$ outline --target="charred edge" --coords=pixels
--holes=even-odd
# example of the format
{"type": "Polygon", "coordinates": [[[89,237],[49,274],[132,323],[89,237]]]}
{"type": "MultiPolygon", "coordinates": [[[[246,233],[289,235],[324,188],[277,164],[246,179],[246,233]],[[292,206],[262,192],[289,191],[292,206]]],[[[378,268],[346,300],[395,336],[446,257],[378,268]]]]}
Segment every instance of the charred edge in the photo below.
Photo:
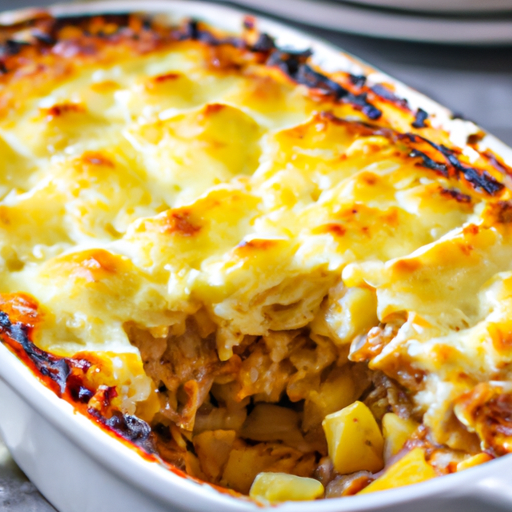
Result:
{"type": "Polygon", "coordinates": [[[366,116],[372,120],[378,120],[382,116],[382,112],[377,108],[367,101],[367,94],[363,93],[356,95],[350,93],[345,99],[346,102],[350,103],[354,106],[362,111],[366,116]]]}
{"type": "Polygon", "coordinates": [[[483,171],[483,173],[478,172],[476,169],[469,167],[462,167],[462,171],[466,179],[476,187],[485,190],[488,194],[493,195],[499,193],[504,187],[504,185],[495,180],[487,171],[483,171]]]}
{"type": "Polygon", "coordinates": [[[299,67],[295,77],[292,77],[300,84],[313,88],[321,89],[330,94],[334,95],[338,100],[346,97],[350,94],[348,90],[343,87],[326,76],[314,70],[307,64],[304,64],[299,67]]]}
{"type": "MultiPolygon", "coordinates": [[[[72,26],[80,28],[85,36],[93,36],[103,38],[108,38],[114,36],[121,31],[129,27],[130,19],[132,15],[128,13],[103,13],[95,13],[90,15],[72,16],[61,16],[54,18],[48,32],[43,36],[45,40],[41,41],[43,44],[52,45],[58,43],[58,35],[61,30],[68,26],[72,26]],[[100,30],[94,34],[90,33],[91,21],[98,19],[103,19],[104,24],[116,25],[116,31],[106,34],[100,30]]],[[[34,33],[34,37],[38,38],[34,33]]]]}
{"type": "MultiPolygon", "coordinates": [[[[196,40],[212,46],[227,45],[269,55],[265,64],[272,66],[276,66],[292,79],[311,88],[318,88],[332,95],[336,98],[352,105],[373,120],[381,118],[382,112],[368,101],[366,93],[353,94],[325,75],[312,69],[306,62],[312,54],[311,50],[299,51],[281,50],[276,47],[274,39],[267,34],[262,33],[251,48],[244,39],[235,37],[219,38],[207,30],[202,30],[197,20],[191,19],[180,29],[171,32],[171,37],[176,40],[196,40]]],[[[84,34],[88,34],[89,23],[92,19],[100,17],[107,23],[117,24],[119,30],[129,26],[130,14],[98,14],[86,16],[70,16],[55,18],[49,33],[34,34],[34,37],[39,38],[43,44],[55,44],[59,30],[68,25],[78,26],[83,29],[84,34]]],[[[15,41],[7,41],[0,49],[0,59],[3,52],[10,55],[18,53],[23,45],[28,43],[19,43],[15,41]]],[[[366,78],[362,75],[350,75],[352,82],[361,87],[365,84],[366,78]]],[[[145,20],[144,29],[152,27],[149,21],[145,20]]],[[[2,69],[0,60],[0,73],[8,71],[2,69]]],[[[100,32],[97,36],[102,37],[107,37],[100,32]]]]}
{"type": "Polygon", "coordinates": [[[479,188],[491,195],[493,195],[501,191],[505,186],[494,179],[487,171],[480,172],[476,169],[462,164],[455,155],[452,150],[442,145],[439,145],[425,139],[429,144],[443,154],[448,161],[455,169],[463,174],[467,180],[477,188],[479,188]]]}
{"type": "Polygon", "coordinates": [[[377,120],[382,116],[382,112],[377,108],[367,101],[367,93],[353,94],[339,84],[323,74],[314,70],[306,61],[312,54],[310,50],[294,53],[277,50],[272,53],[267,61],[267,65],[277,67],[293,80],[310,88],[319,89],[335,97],[336,99],[352,105],[357,109],[363,112],[366,116],[372,120],[377,120]]]}
{"type": "Polygon", "coordinates": [[[412,134],[406,134],[413,142],[419,139],[425,142],[438,151],[444,156],[450,165],[454,168],[457,173],[462,173],[467,181],[471,183],[475,188],[480,189],[491,195],[497,194],[504,188],[503,184],[499,182],[486,171],[485,170],[481,172],[474,168],[465,165],[461,163],[452,150],[443,145],[437,144],[423,137],[412,134]]]}
{"type": "Polygon", "coordinates": [[[199,23],[197,20],[189,20],[182,29],[177,31],[175,34],[175,38],[181,41],[192,40],[202,42],[211,46],[230,45],[239,48],[247,48],[247,43],[241,38],[233,37],[219,38],[207,30],[200,30],[199,23]]]}
{"type": "Polygon", "coordinates": [[[441,195],[450,197],[452,198],[458,202],[464,204],[469,204],[473,201],[472,200],[470,196],[459,191],[454,189],[442,189],[441,191],[441,195]]]}
{"type": "Polygon", "coordinates": [[[420,108],[419,107],[415,115],[415,119],[413,123],[411,123],[412,126],[417,129],[424,128],[427,126],[425,123],[429,116],[427,112],[424,110],[420,108]]]}
{"type": "MultiPolygon", "coordinates": [[[[112,36],[129,26],[131,14],[125,13],[119,14],[98,14],[79,16],[65,16],[52,18],[50,24],[43,30],[37,26],[31,28],[31,34],[36,42],[21,41],[9,39],[0,45],[0,58],[10,57],[19,54],[24,46],[32,46],[36,45],[47,46],[54,46],[58,41],[58,32],[67,26],[79,27],[85,35],[91,35],[89,31],[91,20],[101,18],[107,24],[112,24],[117,26],[117,31],[107,34],[105,34],[100,30],[95,36],[104,38],[112,36]]],[[[31,25],[38,20],[32,20],[31,25]]],[[[149,28],[153,28],[150,22],[149,28]]]]}
{"type": "Polygon", "coordinates": [[[5,58],[9,57],[14,56],[20,53],[23,47],[31,45],[29,43],[12,40],[8,40],[0,45],[0,58],[5,58]]]}
{"type": "Polygon", "coordinates": [[[390,102],[403,108],[408,108],[408,101],[395,95],[390,89],[381,84],[377,84],[370,88],[373,92],[385,100],[390,102]]]}
{"type": "Polygon", "coordinates": [[[3,75],[8,73],[8,70],[4,62],[0,61],[0,75],[3,75]]]}
{"type": "Polygon", "coordinates": [[[395,141],[403,140],[404,135],[393,129],[376,125],[362,121],[348,120],[338,117],[331,112],[324,112],[326,111],[320,113],[320,117],[334,123],[343,125],[351,129],[357,130],[361,135],[368,136],[381,136],[389,139],[395,141]]]}
{"type": "Polygon", "coordinates": [[[145,31],[151,31],[152,29],[152,23],[151,19],[146,17],[146,18],[143,19],[142,25],[142,29],[145,31]]]}
{"type": "Polygon", "coordinates": [[[123,414],[119,411],[114,411],[111,417],[107,419],[100,414],[100,412],[93,408],[89,408],[87,412],[92,416],[100,423],[124,439],[134,444],[149,454],[155,454],[156,452],[154,445],[152,431],[150,425],[136,416],[123,414]]]}
{"type": "Polygon", "coordinates": [[[8,316],[5,312],[1,311],[0,312],[0,328],[5,331],[6,331],[10,330],[12,325],[8,316]]]}
{"type": "Polygon", "coordinates": [[[448,167],[444,164],[437,162],[424,153],[418,150],[414,149],[409,153],[410,157],[414,158],[418,157],[422,159],[423,163],[421,164],[425,167],[438,172],[442,173],[446,178],[448,175],[448,167]]]}
{"type": "Polygon", "coordinates": [[[44,45],[51,46],[56,45],[57,41],[52,35],[46,32],[37,29],[32,31],[32,34],[35,39],[40,43],[44,45]]]}
{"type": "Polygon", "coordinates": [[[252,51],[265,53],[270,52],[276,48],[275,42],[272,37],[265,33],[261,33],[257,40],[251,48],[252,51]]]}
{"type": "Polygon", "coordinates": [[[365,75],[357,75],[349,74],[348,78],[353,85],[359,88],[365,86],[367,78],[365,75]]]}
{"type": "MultiPolygon", "coordinates": [[[[437,162],[425,153],[413,147],[408,155],[412,158],[421,158],[422,162],[420,165],[440,173],[445,177],[449,177],[449,168],[452,167],[457,174],[462,173],[467,181],[471,183],[476,189],[480,189],[491,195],[497,194],[505,187],[486,171],[480,171],[465,165],[460,162],[453,151],[444,146],[436,144],[429,140],[417,134],[410,133],[402,134],[393,129],[380,127],[361,122],[350,122],[351,126],[357,126],[362,130],[366,130],[370,133],[388,138],[392,140],[405,142],[406,144],[415,143],[421,141],[426,143],[441,153],[448,163],[437,162]]],[[[324,113],[323,116],[334,122],[341,123],[346,122],[330,113],[324,113]]]]}
{"type": "Polygon", "coordinates": [[[12,324],[6,313],[0,311],[0,327],[9,337],[21,345],[27,356],[42,375],[51,379],[59,386],[61,395],[65,392],[67,379],[70,373],[70,366],[65,359],[53,356],[35,346],[29,338],[26,325],[20,323],[12,324]]]}
{"type": "Polygon", "coordinates": [[[250,16],[246,16],[243,22],[243,27],[248,30],[252,30],[255,29],[256,25],[256,22],[254,18],[250,16]]]}
{"type": "Polygon", "coordinates": [[[271,53],[271,54],[267,60],[266,65],[276,67],[282,71],[288,76],[294,80],[296,80],[297,75],[301,66],[305,64],[307,59],[312,56],[312,51],[308,49],[308,50],[297,52],[279,50],[281,49],[277,49],[271,53]]]}
{"type": "Polygon", "coordinates": [[[86,29],[90,26],[91,20],[102,18],[105,23],[117,25],[120,29],[128,27],[129,25],[131,14],[129,13],[95,13],[90,15],[68,16],[61,16],[54,18],[53,30],[57,32],[63,28],[70,25],[77,26],[86,29]]]}
{"type": "Polygon", "coordinates": [[[486,133],[483,131],[479,131],[479,132],[468,135],[467,138],[466,143],[471,146],[476,146],[486,137],[486,133]]]}
{"type": "MultiPolygon", "coordinates": [[[[218,38],[208,31],[200,29],[199,23],[195,20],[189,20],[182,29],[174,34],[177,40],[196,40],[211,45],[229,44],[240,48],[244,48],[254,52],[268,54],[266,65],[272,67],[276,67],[293,80],[310,88],[319,89],[333,96],[337,99],[351,104],[366,115],[372,120],[378,120],[382,114],[380,110],[367,101],[367,93],[353,94],[339,84],[323,74],[314,70],[306,61],[312,56],[312,51],[308,49],[299,51],[277,49],[274,39],[265,33],[260,34],[259,38],[253,46],[248,46],[244,40],[239,38],[218,38]]],[[[362,76],[350,75],[353,81],[361,86],[365,85],[366,77],[362,76]]],[[[395,97],[397,101],[401,100],[395,97]]]]}
{"type": "Polygon", "coordinates": [[[84,386],[82,379],[78,376],[71,373],[68,377],[66,381],[66,389],[69,393],[72,399],[77,402],[84,404],[88,404],[91,399],[94,395],[94,392],[84,386]]]}
{"type": "Polygon", "coordinates": [[[189,20],[185,25],[183,31],[183,39],[199,40],[200,33],[197,20],[189,20]]]}
{"type": "MultiPolygon", "coordinates": [[[[9,337],[21,345],[26,354],[42,375],[48,377],[59,385],[61,396],[68,390],[73,399],[81,403],[87,404],[94,395],[92,391],[83,386],[82,378],[71,373],[71,366],[75,366],[87,371],[90,366],[90,362],[83,360],[76,360],[56,357],[36,347],[30,340],[27,333],[27,326],[20,323],[13,324],[5,312],[0,311],[0,329],[6,333],[9,337]]],[[[115,432],[123,438],[139,447],[149,454],[156,453],[152,442],[151,427],[144,421],[134,416],[124,414],[115,410],[110,418],[104,418],[99,411],[90,407],[87,412],[108,428],[115,432]]],[[[106,406],[110,405],[111,399],[117,395],[115,388],[108,388],[104,395],[107,402],[106,406]]]]}

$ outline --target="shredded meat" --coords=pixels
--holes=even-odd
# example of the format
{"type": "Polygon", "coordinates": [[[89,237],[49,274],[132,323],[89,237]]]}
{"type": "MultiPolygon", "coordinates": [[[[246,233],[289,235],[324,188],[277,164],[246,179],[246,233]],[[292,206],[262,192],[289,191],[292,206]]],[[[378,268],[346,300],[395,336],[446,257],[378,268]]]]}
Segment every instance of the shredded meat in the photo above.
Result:
{"type": "Polygon", "coordinates": [[[394,381],[381,372],[374,372],[372,375],[373,390],[368,395],[364,401],[372,411],[372,412],[377,419],[381,420],[385,413],[392,412],[405,419],[411,417],[412,413],[412,406],[405,391],[394,381]]]}
{"type": "Polygon", "coordinates": [[[361,471],[348,475],[340,475],[333,479],[326,487],[326,498],[334,498],[354,495],[370,484],[374,479],[371,473],[365,471],[361,471]]]}
{"type": "Polygon", "coordinates": [[[350,353],[349,357],[352,361],[361,362],[365,362],[378,356],[384,348],[396,335],[399,329],[406,319],[398,316],[392,320],[374,327],[369,330],[366,334],[356,337],[351,344],[350,353]]]}
{"type": "Polygon", "coordinates": [[[208,395],[215,377],[227,363],[221,363],[216,352],[215,337],[210,335],[205,338],[201,337],[193,319],[189,319],[186,324],[186,329],[184,333],[178,336],[170,335],[164,338],[155,338],[148,332],[132,326],[129,330],[129,335],[133,344],[139,348],[146,373],[152,378],[159,390],[163,405],[161,413],[179,426],[188,430],[193,430],[196,412],[208,395]]]}

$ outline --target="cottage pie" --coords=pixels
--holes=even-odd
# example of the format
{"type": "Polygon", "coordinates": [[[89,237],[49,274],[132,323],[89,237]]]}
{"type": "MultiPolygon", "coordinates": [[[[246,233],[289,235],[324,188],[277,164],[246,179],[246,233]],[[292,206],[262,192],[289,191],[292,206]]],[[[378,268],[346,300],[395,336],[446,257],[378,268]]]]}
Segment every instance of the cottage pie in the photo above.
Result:
{"type": "Polygon", "coordinates": [[[0,337],[55,393],[119,440],[177,472],[267,502],[346,496],[388,489],[465,469],[512,451],[512,209],[509,168],[498,155],[480,148],[478,132],[458,147],[425,110],[413,108],[388,83],[370,83],[364,75],[324,72],[313,63],[310,50],[281,48],[248,17],[240,35],[230,35],[193,20],[171,28],[163,19],[134,14],[54,18],[43,11],[4,23],[0,30],[0,337]]]}

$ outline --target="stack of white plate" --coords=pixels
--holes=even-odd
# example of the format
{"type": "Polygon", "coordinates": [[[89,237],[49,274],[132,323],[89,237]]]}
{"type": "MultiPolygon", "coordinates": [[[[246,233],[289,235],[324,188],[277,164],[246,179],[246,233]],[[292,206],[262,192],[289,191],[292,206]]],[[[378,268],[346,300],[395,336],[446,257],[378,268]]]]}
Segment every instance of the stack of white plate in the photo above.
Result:
{"type": "Polygon", "coordinates": [[[366,4],[379,7],[398,9],[413,11],[426,12],[430,11],[435,12],[464,13],[473,12],[483,12],[512,11],[512,0],[349,0],[353,3],[366,4]]]}
{"type": "Polygon", "coordinates": [[[512,43],[512,0],[349,0],[232,0],[233,2],[309,25],[358,34],[395,39],[402,39],[426,42],[487,45],[512,43]]]}

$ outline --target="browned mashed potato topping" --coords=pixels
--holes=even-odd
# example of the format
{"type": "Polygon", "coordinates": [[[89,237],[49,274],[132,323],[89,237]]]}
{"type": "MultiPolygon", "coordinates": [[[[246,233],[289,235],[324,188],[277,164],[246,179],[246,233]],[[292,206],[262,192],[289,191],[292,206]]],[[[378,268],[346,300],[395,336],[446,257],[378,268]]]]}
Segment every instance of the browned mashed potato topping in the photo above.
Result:
{"type": "Polygon", "coordinates": [[[164,16],[102,15],[56,19],[43,11],[3,22],[0,33],[0,325],[3,340],[59,394],[108,429],[196,478],[271,502],[352,495],[405,485],[464,469],[512,451],[512,319],[512,250],[510,170],[499,157],[479,146],[478,132],[458,147],[432,116],[397,96],[392,85],[341,72],[327,74],[317,67],[309,51],[281,49],[248,18],[241,36],[229,35],[193,20],[171,28],[164,16]]]}

